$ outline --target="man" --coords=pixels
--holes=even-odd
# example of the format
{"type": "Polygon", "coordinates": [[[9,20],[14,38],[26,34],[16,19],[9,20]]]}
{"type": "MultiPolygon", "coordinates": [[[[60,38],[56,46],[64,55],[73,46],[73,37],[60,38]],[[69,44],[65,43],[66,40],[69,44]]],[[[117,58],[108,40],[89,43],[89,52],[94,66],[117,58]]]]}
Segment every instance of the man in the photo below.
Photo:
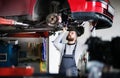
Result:
{"type": "Polygon", "coordinates": [[[80,47],[78,43],[77,45],[77,37],[82,35],[84,33],[84,29],[81,25],[80,27],[72,27],[68,29],[68,31],[69,31],[67,36],[66,39],[68,42],[66,43],[62,43],[61,41],[63,38],[67,30],[65,27],[64,29],[63,27],[63,32],[55,39],[53,43],[54,43],[54,45],[57,49],[58,50],[61,52],[61,61],[59,70],[59,74],[60,74],[64,76],[78,76],[78,71],[77,66],[80,56],[82,56],[82,52],[80,52],[81,46],[80,47]]]}

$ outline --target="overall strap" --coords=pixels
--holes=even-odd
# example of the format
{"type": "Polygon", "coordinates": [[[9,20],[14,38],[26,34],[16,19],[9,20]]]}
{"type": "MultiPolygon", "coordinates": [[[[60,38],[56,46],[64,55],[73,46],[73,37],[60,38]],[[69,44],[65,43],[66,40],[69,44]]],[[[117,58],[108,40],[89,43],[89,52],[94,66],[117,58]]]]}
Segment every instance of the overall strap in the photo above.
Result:
{"type": "Polygon", "coordinates": [[[64,54],[66,53],[66,45],[65,43],[64,54]]]}
{"type": "Polygon", "coordinates": [[[73,50],[73,55],[75,55],[75,52],[77,44],[76,42],[74,49],[73,50]]]}

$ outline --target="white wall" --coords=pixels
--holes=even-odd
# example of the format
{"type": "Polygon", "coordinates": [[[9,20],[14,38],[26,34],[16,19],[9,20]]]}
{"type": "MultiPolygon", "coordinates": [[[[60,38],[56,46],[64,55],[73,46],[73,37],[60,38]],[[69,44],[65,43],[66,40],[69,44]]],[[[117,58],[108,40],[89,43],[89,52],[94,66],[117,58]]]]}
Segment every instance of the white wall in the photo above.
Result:
{"type": "Polygon", "coordinates": [[[58,50],[57,52],[57,50],[54,46],[52,42],[53,42],[58,35],[59,32],[56,32],[56,34],[49,37],[49,72],[52,73],[58,73],[58,71],[60,60],[59,62],[60,58],[60,54],[58,50]]]}

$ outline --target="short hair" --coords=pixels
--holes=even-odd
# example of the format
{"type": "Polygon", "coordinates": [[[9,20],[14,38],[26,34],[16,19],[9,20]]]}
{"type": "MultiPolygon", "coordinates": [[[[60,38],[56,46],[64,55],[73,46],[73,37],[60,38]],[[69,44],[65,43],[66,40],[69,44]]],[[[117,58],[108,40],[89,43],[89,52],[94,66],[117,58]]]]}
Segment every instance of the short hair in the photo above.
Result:
{"type": "Polygon", "coordinates": [[[81,36],[84,32],[84,27],[80,26],[78,27],[70,27],[69,26],[68,31],[75,31],[77,34],[77,36],[81,36]]]}

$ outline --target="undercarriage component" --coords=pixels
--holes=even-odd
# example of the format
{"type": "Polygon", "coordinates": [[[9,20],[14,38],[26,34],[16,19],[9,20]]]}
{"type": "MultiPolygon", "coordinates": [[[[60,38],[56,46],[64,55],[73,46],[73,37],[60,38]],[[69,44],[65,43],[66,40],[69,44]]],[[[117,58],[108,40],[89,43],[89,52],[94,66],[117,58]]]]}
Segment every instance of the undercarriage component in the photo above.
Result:
{"type": "Polygon", "coordinates": [[[18,25],[25,26],[29,26],[29,24],[21,23],[23,22],[18,22],[12,19],[8,19],[2,18],[0,16],[0,24],[5,25],[12,25],[10,26],[18,25]]]}
{"type": "Polygon", "coordinates": [[[55,26],[62,22],[61,16],[60,15],[56,13],[51,13],[53,14],[48,15],[46,19],[46,23],[50,26],[55,26]]]}
{"type": "MultiPolygon", "coordinates": [[[[1,10],[5,13],[0,13],[0,16],[3,17],[8,18],[6,17],[11,17],[11,19],[15,17],[15,19],[13,19],[20,22],[15,22],[16,25],[17,23],[15,30],[10,30],[11,32],[19,32],[26,31],[24,32],[34,31],[34,32],[38,31],[40,32],[45,30],[50,31],[56,31],[61,30],[62,27],[67,26],[80,26],[83,22],[87,21],[91,22],[92,20],[93,24],[95,21],[97,24],[95,26],[96,29],[102,29],[111,27],[113,22],[114,13],[114,9],[110,4],[109,0],[29,0],[31,1],[24,0],[20,1],[22,0],[11,0],[12,2],[7,7],[7,8],[4,5],[0,6],[5,8],[5,10],[4,12],[2,8],[1,10]],[[18,7],[18,10],[14,10],[15,13],[13,13],[13,11],[8,14],[6,9],[9,9],[13,8],[13,6],[11,6],[15,4],[17,4],[19,5],[15,5],[14,9],[17,9],[18,7]],[[22,25],[27,25],[25,24],[29,24],[29,26],[24,28],[22,25]],[[26,8],[23,8],[23,4],[25,4],[26,8]],[[25,13],[23,13],[20,12],[25,11],[25,13]],[[22,3],[19,4],[18,1],[22,3]],[[28,6],[29,5],[31,6],[28,6]],[[15,15],[16,14],[18,15],[15,15]],[[24,17],[21,17],[22,16],[24,17]],[[17,17],[17,20],[16,19],[17,17]]],[[[1,26],[0,28],[0,32],[8,32],[9,30],[5,29],[2,30],[1,26]]],[[[2,3],[9,4],[7,1],[7,0],[1,0],[1,5],[2,3]]],[[[4,26],[3,24],[2,26],[4,26]]]]}
{"type": "Polygon", "coordinates": [[[54,31],[56,30],[52,27],[43,27],[39,28],[27,28],[23,29],[15,28],[1,29],[0,28],[0,33],[12,33],[25,32],[39,32],[50,31],[54,31]]]}

